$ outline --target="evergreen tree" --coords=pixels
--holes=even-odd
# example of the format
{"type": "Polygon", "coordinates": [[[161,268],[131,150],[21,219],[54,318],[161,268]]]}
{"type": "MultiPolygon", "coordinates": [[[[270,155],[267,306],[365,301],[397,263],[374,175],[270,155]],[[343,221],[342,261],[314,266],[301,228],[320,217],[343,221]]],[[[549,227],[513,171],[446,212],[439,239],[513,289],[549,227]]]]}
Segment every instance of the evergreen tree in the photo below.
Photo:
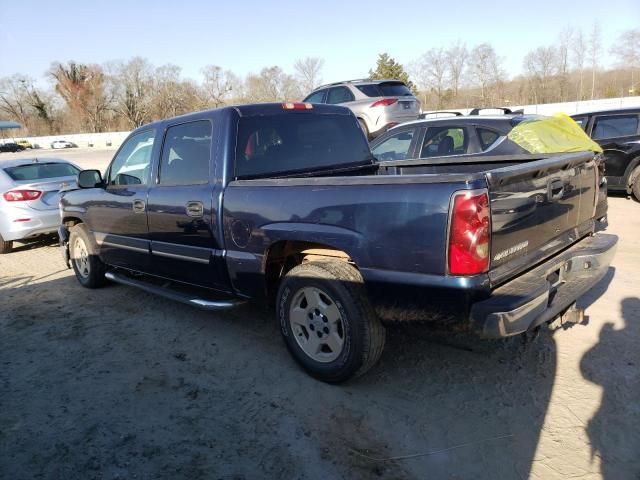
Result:
{"type": "Polygon", "coordinates": [[[403,69],[405,68],[386,53],[378,54],[378,57],[375,70],[369,70],[369,77],[374,80],[387,79],[399,80],[405,83],[412,92],[417,93],[416,87],[410,79],[408,73],[403,69]]]}

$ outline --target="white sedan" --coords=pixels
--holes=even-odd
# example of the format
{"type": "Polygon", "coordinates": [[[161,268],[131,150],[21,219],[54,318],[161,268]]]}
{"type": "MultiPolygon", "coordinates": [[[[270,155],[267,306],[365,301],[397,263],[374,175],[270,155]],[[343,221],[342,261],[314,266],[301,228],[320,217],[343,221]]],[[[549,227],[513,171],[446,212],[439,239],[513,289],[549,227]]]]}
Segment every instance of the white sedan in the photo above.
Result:
{"type": "Polygon", "coordinates": [[[51,143],[51,148],[54,149],[73,148],[74,144],[68,141],[64,140],[56,140],[51,143]]]}

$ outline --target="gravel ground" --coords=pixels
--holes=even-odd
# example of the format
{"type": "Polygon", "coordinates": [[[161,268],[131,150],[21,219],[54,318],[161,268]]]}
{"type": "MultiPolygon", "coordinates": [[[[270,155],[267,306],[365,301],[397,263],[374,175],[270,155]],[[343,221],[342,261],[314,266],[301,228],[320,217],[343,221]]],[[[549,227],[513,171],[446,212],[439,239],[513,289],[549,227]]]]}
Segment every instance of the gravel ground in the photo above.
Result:
{"type": "MultiPolygon", "coordinates": [[[[640,479],[640,302],[637,272],[640,268],[640,204],[620,197],[610,197],[610,231],[621,237],[615,262],[603,281],[580,300],[588,315],[584,323],[567,329],[544,330],[535,338],[518,337],[499,342],[444,334],[417,326],[392,327],[381,362],[366,376],[339,387],[311,380],[291,359],[279,335],[273,313],[252,305],[222,314],[207,313],[123,286],[111,285],[99,290],[84,290],[64,266],[53,240],[27,244],[0,258],[0,479],[251,479],[255,478],[354,479],[376,478],[391,479],[640,479]]],[[[73,152],[77,162],[102,169],[113,152],[73,152]]]]}

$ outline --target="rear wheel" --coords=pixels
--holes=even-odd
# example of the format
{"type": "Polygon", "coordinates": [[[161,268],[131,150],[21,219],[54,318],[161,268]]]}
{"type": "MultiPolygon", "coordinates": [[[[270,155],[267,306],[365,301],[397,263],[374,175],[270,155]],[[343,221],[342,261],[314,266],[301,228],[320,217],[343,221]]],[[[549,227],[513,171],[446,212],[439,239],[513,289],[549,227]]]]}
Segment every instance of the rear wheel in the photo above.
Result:
{"type": "Polygon", "coordinates": [[[69,239],[69,249],[72,266],[77,279],[81,285],[87,288],[97,288],[101,286],[105,283],[105,265],[99,258],[94,248],[85,225],[79,224],[71,228],[69,239]]]}
{"type": "Polygon", "coordinates": [[[630,179],[631,177],[632,181],[631,188],[634,196],[637,201],[640,201],[640,166],[638,166],[632,173],[630,179]]]}
{"type": "Polygon", "coordinates": [[[365,121],[359,118],[358,117],[358,121],[362,130],[364,133],[367,140],[370,140],[370,134],[367,127],[365,121]]]}
{"type": "Polygon", "coordinates": [[[13,241],[10,241],[4,240],[2,236],[0,234],[0,254],[5,254],[10,253],[13,249],[13,241]]]}
{"type": "Polygon", "coordinates": [[[320,261],[305,263],[294,268],[285,276],[278,293],[277,312],[284,340],[295,359],[311,375],[326,382],[338,383],[363,374],[371,368],[380,358],[385,342],[385,330],[369,302],[362,278],[354,267],[342,261],[320,261]]]}

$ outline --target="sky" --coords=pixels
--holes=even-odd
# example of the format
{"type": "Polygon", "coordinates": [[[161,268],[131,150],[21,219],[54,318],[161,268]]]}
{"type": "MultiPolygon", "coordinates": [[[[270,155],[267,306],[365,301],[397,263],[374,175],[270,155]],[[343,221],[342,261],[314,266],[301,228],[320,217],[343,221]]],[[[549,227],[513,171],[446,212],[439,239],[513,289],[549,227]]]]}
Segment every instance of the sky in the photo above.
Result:
{"type": "Polygon", "coordinates": [[[52,62],[102,63],[142,56],[157,66],[168,63],[180,66],[184,77],[200,81],[202,66],[215,64],[241,75],[258,71],[263,67],[277,65],[292,74],[295,59],[311,56],[324,58],[323,81],[328,82],[364,77],[375,64],[378,53],[386,52],[406,67],[431,47],[447,47],[459,38],[470,47],[483,42],[491,43],[504,61],[503,65],[511,77],[521,72],[523,55],[536,47],[553,43],[560,31],[569,26],[588,32],[596,21],[600,24],[605,50],[601,59],[604,66],[614,63],[608,49],[622,31],[640,27],[640,0],[585,0],[578,2],[564,0],[506,1],[455,0],[451,1],[388,0],[367,2],[326,0],[318,2],[253,0],[230,2],[190,0],[69,1],[0,0],[0,78],[18,73],[31,76],[40,84],[47,84],[44,75],[52,62]]]}

